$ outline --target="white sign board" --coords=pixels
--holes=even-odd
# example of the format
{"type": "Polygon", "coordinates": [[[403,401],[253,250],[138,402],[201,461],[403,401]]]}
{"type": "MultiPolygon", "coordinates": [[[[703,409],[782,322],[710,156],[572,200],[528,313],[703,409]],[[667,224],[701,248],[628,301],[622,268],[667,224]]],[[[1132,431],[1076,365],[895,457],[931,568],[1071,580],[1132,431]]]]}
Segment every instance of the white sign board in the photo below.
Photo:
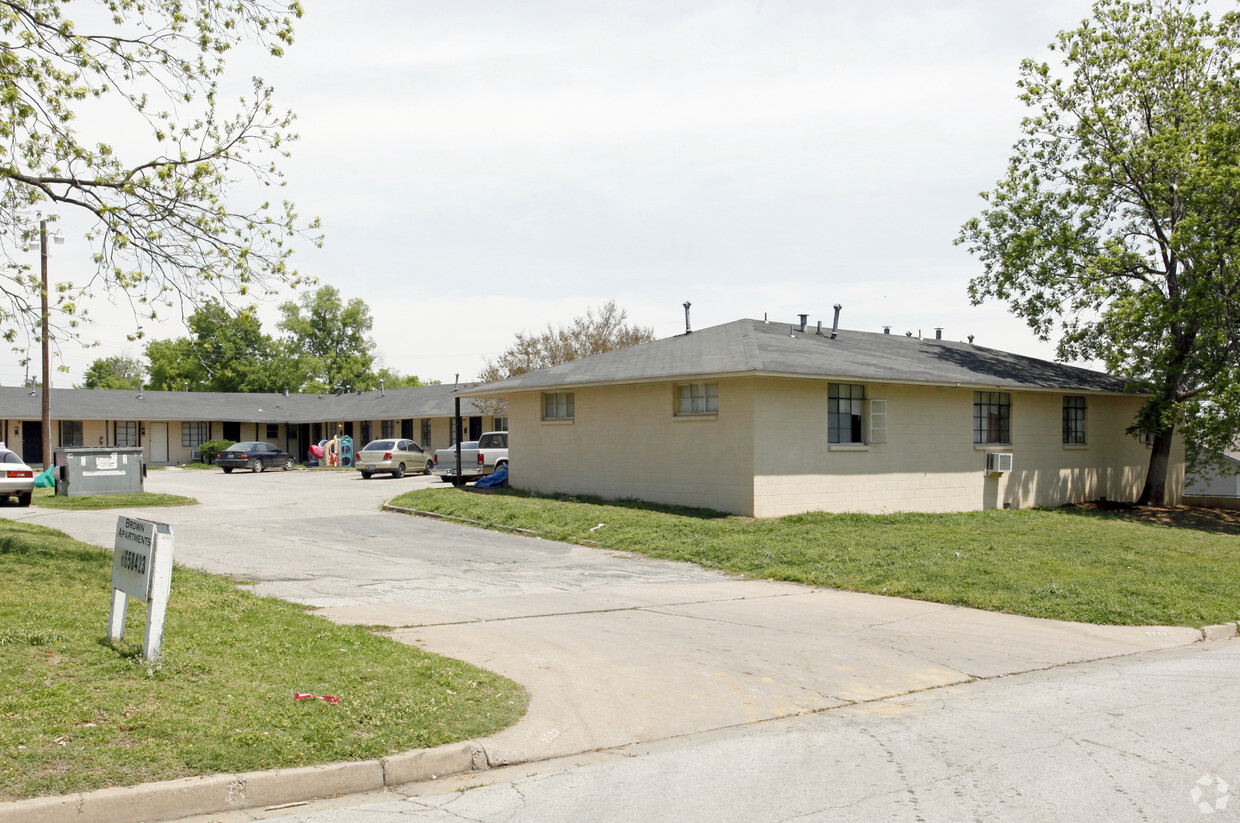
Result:
{"type": "Polygon", "coordinates": [[[131,596],[148,603],[146,631],[144,642],[144,657],[152,661],[158,660],[162,644],[163,626],[170,592],[173,554],[173,541],[171,525],[120,516],[117,523],[112,574],[112,601],[109,620],[109,641],[116,642],[123,638],[127,607],[127,598],[131,596]]]}

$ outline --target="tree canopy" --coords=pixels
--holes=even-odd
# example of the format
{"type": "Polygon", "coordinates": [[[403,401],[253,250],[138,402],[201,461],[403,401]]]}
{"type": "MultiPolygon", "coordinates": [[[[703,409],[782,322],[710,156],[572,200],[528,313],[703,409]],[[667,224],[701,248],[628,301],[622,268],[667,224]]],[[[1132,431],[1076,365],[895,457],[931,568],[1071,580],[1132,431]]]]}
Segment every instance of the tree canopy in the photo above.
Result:
{"type": "Polygon", "coordinates": [[[145,369],[143,362],[138,359],[119,355],[97,359],[88,367],[84,374],[84,383],[78,388],[111,390],[128,389],[138,390],[144,381],[145,369]]]}
{"type": "MultiPolygon", "coordinates": [[[[550,323],[541,333],[518,332],[514,342],[495,359],[487,358],[477,380],[481,383],[494,382],[508,377],[606,352],[624,348],[655,339],[652,327],[627,325],[627,311],[618,307],[613,299],[596,308],[587,308],[585,315],[576,317],[566,326],[553,327],[550,323]]],[[[502,401],[484,401],[481,405],[488,414],[504,414],[506,407],[502,401]]]]}
{"type": "Polygon", "coordinates": [[[304,293],[298,301],[287,301],[279,307],[283,317],[278,325],[288,336],[289,346],[300,358],[312,391],[328,391],[347,386],[354,390],[377,388],[379,379],[373,372],[375,344],[369,336],[373,323],[369,307],[362,299],[354,298],[345,303],[337,289],[325,284],[313,293],[304,293]]]}
{"type": "Polygon", "coordinates": [[[108,0],[70,4],[62,0],[0,0],[0,326],[38,329],[40,280],[17,251],[39,236],[39,220],[73,212],[87,218],[96,271],[84,280],[52,287],[53,337],[73,337],[75,318],[84,315],[79,298],[96,287],[125,292],[139,322],[179,299],[196,306],[203,301],[302,281],[288,263],[296,235],[317,243],[317,221],[302,222],[290,201],[273,201],[264,190],[284,185],[277,163],[296,136],[291,130],[293,114],[276,109],[272,89],[256,77],[248,94],[227,104],[222,84],[228,53],[244,41],[256,42],[276,56],[293,41],[293,21],[303,13],[299,3],[258,0],[108,0]],[[89,138],[77,130],[82,123],[102,123],[89,138]]]}
{"type": "Polygon", "coordinates": [[[261,323],[253,306],[236,312],[217,301],[209,301],[191,315],[188,321],[190,336],[169,340],[154,340],[147,343],[146,352],[150,367],[150,389],[177,391],[187,388],[198,391],[233,392],[278,392],[286,388],[297,389],[305,379],[296,357],[291,357],[283,343],[262,332],[261,323]]]}
{"type": "Polygon", "coordinates": [[[353,390],[414,387],[425,385],[417,376],[405,375],[387,368],[374,369],[377,358],[373,342],[367,335],[372,326],[369,308],[360,298],[343,302],[337,289],[327,286],[303,295],[300,302],[282,304],[283,319],[278,325],[285,335],[277,338],[263,332],[256,307],[234,310],[217,301],[208,301],[188,318],[189,337],[150,341],[146,347],[151,389],[229,392],[323,392],[346,386],[353,390]]]}
{"type": "Polygon", "coordinates": [[[1240,164],[1240,16],[1231,11],[1216,18],[1201,8],[1203,0],[1099,0],[1081,27],[1060,33],[1051,47],[1056,64],[1025,60],[1020,70],[1021,99],[1029,109],[1005,174],[984,198],[981,214],[965,223],[958,239],[982,262],[983,272],[969,283],[973,303],[1001,299],[1043,339],[1056,339],[1061,359],[1097,359],[1149,395],[1130,432],[1153,436],[1151,460],[1140,503],[1164,503],[1172,437],[1178,426],[1189,443],[1189,457],[1231,447],[1240,433],[1240,164]]]}

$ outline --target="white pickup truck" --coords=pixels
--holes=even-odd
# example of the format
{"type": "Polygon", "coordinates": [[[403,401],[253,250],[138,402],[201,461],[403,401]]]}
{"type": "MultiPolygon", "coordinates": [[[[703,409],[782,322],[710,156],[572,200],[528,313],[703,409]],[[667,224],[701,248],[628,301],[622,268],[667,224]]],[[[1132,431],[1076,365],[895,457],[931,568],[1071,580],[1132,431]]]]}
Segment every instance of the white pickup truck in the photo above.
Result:
{"type": "MultiPolygon", "coordinates": [[[[461,443],[461,479],[468,481],[493,473],[500,467],[508,465],[508,431],[484,433],[479,440],[461,443]]],[[[452,482],[456,475],[456,446],[438,450],[434,453],[434,466],[432,473],[445,482],[452,482]]]]}

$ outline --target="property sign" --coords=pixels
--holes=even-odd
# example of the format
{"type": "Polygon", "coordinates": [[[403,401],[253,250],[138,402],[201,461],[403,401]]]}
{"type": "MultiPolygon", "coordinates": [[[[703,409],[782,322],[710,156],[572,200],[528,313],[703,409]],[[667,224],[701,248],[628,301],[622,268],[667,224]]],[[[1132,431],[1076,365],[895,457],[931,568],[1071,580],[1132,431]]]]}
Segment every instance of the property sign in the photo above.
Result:
{"type": "Polygon", "coordinates": [[[148,603],[144,656],[153,662],[158,659],[162,644],[163,627],[171,585],[173,546],[172,530],[170,525],[120,515],[117,522],[112,575],[112,600],[109,621],[109,641],[116,642],[123,638],[129,596],[148,603]]]}

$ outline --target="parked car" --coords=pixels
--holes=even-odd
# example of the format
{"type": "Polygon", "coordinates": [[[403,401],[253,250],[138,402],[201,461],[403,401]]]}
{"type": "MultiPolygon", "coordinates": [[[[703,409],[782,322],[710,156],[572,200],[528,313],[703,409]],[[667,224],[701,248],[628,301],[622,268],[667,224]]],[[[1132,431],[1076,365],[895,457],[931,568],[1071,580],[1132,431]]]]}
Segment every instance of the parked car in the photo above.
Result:
{"type": "Polygon", "coordinates": [[[226,474],[237,468],[247,468],[253,472],[261,472],[270,467],[279,467],[286,471],[295,469],[295,462],[291,456],[274,445],[264,442],[243,442],[235,444],[220,452],[215,461],[216,465],[221,467],[226,474]]]}
{"type": "Polygon", "coordinates": [[[355,467],[360,473],[363,479],[370,479],[375,473],[389,473],[397,478],[403,477],[407,472],[423,472],[429,475],[433,468],[433,457],[425,452],[418,443],[407,439],[384,439],[372,441],[357,453],[355,460],[355,467]]]}
{"type": "MultiPolygon", "coordinates": [[[[478,441],[461,443],[461,479],[469,480],[488,475],[508,464],[508,431],[484,433],[478,441]]],[[[452,448],[435,451],[435,466],[433,472],[446,482],[452,482],[456,472],[456,448],[452,448]]]]}
{"type": "Polygon", "coordinates": [[[6,449],[0,449],[0,497],[6,501],[10,498],[16,498],[18,506],[30,506],[35,482],[35,472],[25,464],[21,457],[15,453],[6,449]]]}

